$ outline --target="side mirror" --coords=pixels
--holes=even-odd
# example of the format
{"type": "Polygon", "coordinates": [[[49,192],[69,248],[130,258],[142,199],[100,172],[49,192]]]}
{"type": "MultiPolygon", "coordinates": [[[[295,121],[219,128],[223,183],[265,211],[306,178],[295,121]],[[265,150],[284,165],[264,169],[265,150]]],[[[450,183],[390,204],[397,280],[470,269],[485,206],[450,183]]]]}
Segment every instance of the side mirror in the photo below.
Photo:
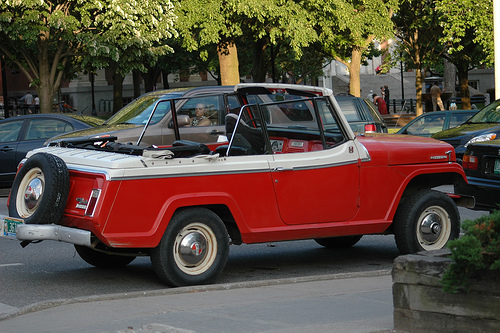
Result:
{"type": "MultiPolygon", "coordinates": [[[[179,128],[189,126],[190,122],[190,117],[186,115],[178,115],[177,118],[177,120],[179,128]]],[[[175,127],[174,126],[172,119],[169,123],[168,127],[171,128],[175,127]]]]}

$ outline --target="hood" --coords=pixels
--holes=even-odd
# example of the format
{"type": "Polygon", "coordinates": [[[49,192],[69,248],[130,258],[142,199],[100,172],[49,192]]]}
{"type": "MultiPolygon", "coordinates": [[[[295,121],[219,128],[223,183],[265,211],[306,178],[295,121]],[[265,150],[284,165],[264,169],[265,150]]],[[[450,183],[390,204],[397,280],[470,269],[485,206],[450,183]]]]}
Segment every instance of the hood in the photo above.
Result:
{"type": "Polygon", "coordinates": [[[64,134],[51,138],[50,142],[58,141],[59,139],[63,139],[81,137],[89,137],[101,135],[108,135],[117,136],[119,142],[120,138],[119,131],[136,128],[138,127],[142,128],[144,126],[140,126],[132,124],[119,124],[115,125],[103,125],[91,128],[76,131],[64,134]]]}
{"type": "Polygon", "coordinates": [[[456,139],[475,136],[485,133],[490,132],[500,132],[500,123],[465,123],[460,126],[435,133],[431,138],[442,140],[456,139]]]}
{"type": "Polygon", "coordinates": [[[358,137],[359,141],[366,147],[371,154],[375,154],[375,151],[380,151],[376,154],[381,155],[381,151],[385,151],[387,156],[387,161],[388,165],[403,165],[418,164],[439,163],[456,160],[455,152],[452,146],[445,142],[426,137],[391,134],[383,134],[372,133],[358,137]]]}

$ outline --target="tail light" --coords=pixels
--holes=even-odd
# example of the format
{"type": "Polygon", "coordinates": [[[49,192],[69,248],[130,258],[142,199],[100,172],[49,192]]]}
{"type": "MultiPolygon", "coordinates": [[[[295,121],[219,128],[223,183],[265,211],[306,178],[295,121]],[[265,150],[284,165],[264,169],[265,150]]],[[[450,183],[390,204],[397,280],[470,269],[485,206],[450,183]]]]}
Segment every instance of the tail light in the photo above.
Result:
{"type": "Polygon", "coordinates": [[[462,165],[464,169],[477,170],[479,167],[478,159],[476,156],[468,155],[464,155],[463,158],[462,165]]]}
{"type": "Polygon", "coordinates": [[[365,124],[365,133],[372,133],[376,132],[376,125],[374,124],[365,124]]]}
{"type": "Polygon", "coordinates": [[[100,189],[93,189],[91,193],[85,213],[85,215],[89,216],[93,216],[101,191],[100,189]]]}

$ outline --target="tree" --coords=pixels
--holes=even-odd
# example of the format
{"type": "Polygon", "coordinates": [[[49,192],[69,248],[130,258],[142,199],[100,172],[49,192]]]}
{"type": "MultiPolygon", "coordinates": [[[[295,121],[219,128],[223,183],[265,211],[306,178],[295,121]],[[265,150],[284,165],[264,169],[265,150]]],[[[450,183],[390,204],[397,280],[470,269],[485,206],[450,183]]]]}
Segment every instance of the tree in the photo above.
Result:
{"type": "Polygon", "coordinates": [[[23,72],[40,97],[41,113],[51,112],[53,99],[60,86],[61,81],[66,73],[83,68],[94,69],[114,64],[120,74],[141,67],[137,59],[148,53],[159,55],[169,51],[168,45],[162,45],[162,41],[172,35],[174,22],[173,7],[169,0],[142,1],[126,0],[56,0],[52,1],[36,0],[9,0],[0,2],[0,51],[23,72]]]}
{"type": "Polygon", "coordinates": [[[396,28],[396,35],[399,42],[398,50],[396,52],[402,54],[404,60],[407,68],[411,68],[415,70],[416,78],[416,114],[420,116],[423,112],[422,93],[423,79],[427,70],[440,60],[444,50],[443,46],[439,41],[441,33],[439,14],[435,9],[435,5],[434,0],[403,0],[400,4],[399,10],[393,18],[396,28]]]}
{"type": "Polygon", "coordinates": [[[393,24],[390,17],[398,7],[398,0],[392,0],[312,0],[306,2],[306,9],[314,14],[314,20],[320,41],[326,54],[347,66],[350,76],[350,94],[360,97],[360,67],[368,49],[374,39],[382,40],[393,37],[393,24]]]}
{"type": "Polygon", "coordinates": [[[217,45],[218,51],[222,84],[238,84],[240,76],[237,49],[238,39],[242,36],[249,40],[254,42],[254,80],[259,81],[266,79],[262,59],[263,55],[269,43],[276,44],[278,40],[288,40],[290,49],[300,56],[302,47],[306,46],[315,39],[315,33],[309,20],[309,15],[301,5],[300,1],[272,0],[248,0],[243,2],[236,0],[185,0],[177,3],[176,12],[179,18],[176,27],[184,40],[184,46],[190,51],[199,51],[204,60],[209,56],[202,48],[212,45],[217,45]]]}
{"type": "Polygon", "coordinates": [[[444,56],[456,66],[458,75],[462,105],[465,110],[471,108],[468,80],[468,70],[484,65],[489,66],[493,64],[493,55],[494,51],[493,38],[493,26],[491,23],[493,20],[493,0],[482,1],[462,0],[443,0],[436,3],[436,10],[441,14],[440,24],[443,28],[443,35],[439,42],[444,44],[447,51],[444,56]]]}

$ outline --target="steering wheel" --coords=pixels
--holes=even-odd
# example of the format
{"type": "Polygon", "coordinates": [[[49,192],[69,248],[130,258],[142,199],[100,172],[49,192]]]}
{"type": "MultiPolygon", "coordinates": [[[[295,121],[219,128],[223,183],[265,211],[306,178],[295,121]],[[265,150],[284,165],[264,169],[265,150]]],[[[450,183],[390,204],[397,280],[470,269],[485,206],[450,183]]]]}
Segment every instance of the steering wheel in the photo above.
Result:
{"type": "Polygon", "coordinates": [[[252,118],[245,122],[248,126],[249,125],[253,123],[255,126],[253,127],[258,127],[258,125],[259,127],[258,122],[260,122],[260,119],[258,118],[252,118]]]}

